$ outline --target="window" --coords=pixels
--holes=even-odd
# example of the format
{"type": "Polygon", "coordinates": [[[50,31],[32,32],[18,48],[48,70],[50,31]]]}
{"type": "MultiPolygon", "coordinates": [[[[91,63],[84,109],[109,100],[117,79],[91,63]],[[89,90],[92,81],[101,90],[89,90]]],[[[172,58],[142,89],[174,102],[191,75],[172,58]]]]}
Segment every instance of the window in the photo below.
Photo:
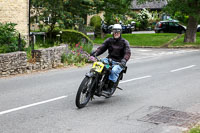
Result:
{"type": "Polygon", "coordinates": [[[175,26],[175,23],[171,22],[169,22],[169,26],[175,26]]]}

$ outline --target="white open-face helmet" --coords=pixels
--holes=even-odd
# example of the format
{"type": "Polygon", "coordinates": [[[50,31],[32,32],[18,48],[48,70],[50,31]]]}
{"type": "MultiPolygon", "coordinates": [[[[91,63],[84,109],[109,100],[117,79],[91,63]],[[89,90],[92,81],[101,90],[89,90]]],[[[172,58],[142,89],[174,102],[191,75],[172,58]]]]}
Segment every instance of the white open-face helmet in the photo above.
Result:
{"type": "Polygon", "coordinates": [[[113,33],[118,32],[120,32],[121,34],[122,30],[122,26],[119,24],[114,24],[112,29],[113,31],[113,33]]]}

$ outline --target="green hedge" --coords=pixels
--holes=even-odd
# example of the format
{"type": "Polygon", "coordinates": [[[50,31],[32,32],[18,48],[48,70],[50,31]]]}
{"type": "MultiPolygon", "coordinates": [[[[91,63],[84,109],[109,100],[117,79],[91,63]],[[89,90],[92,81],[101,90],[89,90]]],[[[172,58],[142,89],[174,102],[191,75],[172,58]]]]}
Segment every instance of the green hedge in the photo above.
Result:
{"type": "Polygon", "coordinates": [[[92,17],[90,21],[90,26],[93,26],[95,28],[95,32],[96,36],[101,34],[101,22],[102,20],[100,16],[96,15],[92,17]]]}
{"type": "Polygon", "coordinates": [[[88,43],[93,44],[93,42],[88,36],[81,32],[73,30],[62,30],[61,38],[63,43],[67,43],[71,45],[72,46],[73,46],[78,43],[88,43]]]}
{"type": "Polygon", "coordinates": [[[94,26],[96,29],[96,27],[99,28],[101,27],[101,21],[102,21],[100,16],[95,15],[95,16],[92,17],[90,21],[90,26],[94,26]]]}
{"type": "MultiPolygon", "coordinates": [[[[19,34],[16,30],[15,28],[16,24],[12,23],[0,23],[0,53],[5,53],[14,52],[19,50],[18,46],[19,34]]],[[[24,50],[25,44],[25,42],[23,38],[21,38],[21,46],[22,44],[21,48],[23,48],[20,50],[24,50]]]]}

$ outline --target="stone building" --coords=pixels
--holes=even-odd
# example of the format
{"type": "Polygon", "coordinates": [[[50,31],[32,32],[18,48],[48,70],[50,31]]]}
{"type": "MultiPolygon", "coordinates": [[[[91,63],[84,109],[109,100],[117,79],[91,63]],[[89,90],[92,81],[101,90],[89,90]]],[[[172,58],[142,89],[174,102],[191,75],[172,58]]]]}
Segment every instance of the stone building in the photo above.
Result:
{"type": "Polygon", "coordinates": [[[131,9],[134,11],[138,11],[144,8],[149,10],[152,11],[156,11],[154,10],[159,11],[161,11],[163,7],[167,5],[168,1],[167,3],[167,0],[158,1],[154,0],[150,2],[145,2],[141,4],[139,4],[138,5],[137,0],[133,0],[131,5],[131,9]]]}
{"type": "Polygon", "coordinates": [[[15,23],[17,24],[15,28],[20,32],[22,36],[26,37],[28,40],[29,30],[29,0],[0,0],[0,22],[10,22],[15,23]]]}
{"type": "MultiPolygon", "coordinates": [[[[166,6],[168,2],[167,1],[167,0],[160,1],[154,0],[153,0],[150,2],[145,2],[141,4],[137,3],[137,0],[132,0],[130,7],[133,11],[138,12],[144,8],[149,10],[150,11],[156,11],[160,12],[163,8],[164,7],[166,6]]],[[[88,15],[87,18],[87,25],[91,24],[90,23],[90,20],[92,16],[95,16],[93,15],[88,15]]],[[[98,14],[94,14],[97,15],[99,15],[102,19],[103,21],[104,19],[103,12],[102,12],[98,14]]]]}

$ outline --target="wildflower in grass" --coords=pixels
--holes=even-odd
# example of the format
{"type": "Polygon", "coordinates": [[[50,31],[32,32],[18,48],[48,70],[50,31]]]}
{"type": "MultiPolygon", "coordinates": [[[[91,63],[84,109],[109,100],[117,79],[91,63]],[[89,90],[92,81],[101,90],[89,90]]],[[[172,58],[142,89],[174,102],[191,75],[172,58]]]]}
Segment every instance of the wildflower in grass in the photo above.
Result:
{"type": "Polygon", "coordinates": [[[80,42],[76,44],[75,47],[78,48],[80,43],[80,42]]]}
{"type": "Polygon", "coordinates": [[[69,51],[65,53],[66,55],[66,60],[67,64],[71,65],[72,64],[79,66],[80,66],[80,64],[90,63],[95,61],[94,57],[90,57],[90,54],[89,53],[85,51],[85,50],[89,51],[86,49],[85,48],[86,45],[80,45],[80,43],[75,44],[75,47],[70,50],[67,50],[69,51]]]}

